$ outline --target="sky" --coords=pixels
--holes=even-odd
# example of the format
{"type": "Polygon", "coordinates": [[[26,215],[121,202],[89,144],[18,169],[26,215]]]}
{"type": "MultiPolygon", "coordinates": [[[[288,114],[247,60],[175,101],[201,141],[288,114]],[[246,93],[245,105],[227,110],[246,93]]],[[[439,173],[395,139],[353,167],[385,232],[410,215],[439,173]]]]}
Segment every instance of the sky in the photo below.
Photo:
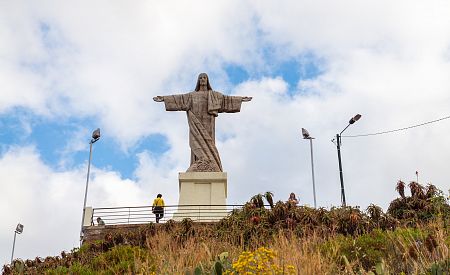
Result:
{"type": "MultiPolygon", "coordinates": [[[[9,263],[15,227],[20,221],[24,226],[24,232],[17,237],[14,257],[25,259],[58,254],[78,246],[91,134],[96,128],[101,128],[102,138],[94,144],[87,205],[95,207],[137,206],[150,205],[157,193],[162,193],[167,205],[178,204],[178,173],[189,168],[190,156],[187,119],[183,112],[166,112],[163,104],[152,101],[153,96],[185,93],[193,90],[199,73],[208,72],[212,88],[228,95],[252,96],[254,100],[243,103],[240,113],[220,114],[216,121],[216,143],[228,181],[228,204],[244,204],[252,195],[272,191],[276,200],[286,200],[291,192],[295,192],[302,205],[313,206],[310,143],[302,138],[301,128],[306,128],[313,137],[315,180],[318,207],[339,206],[341,202],[337,151],[332,139],[346,127],[350,118],[359,113],[363,117],[344,131],[343,136],[361,135],[398,129],[450,116],[450,1],[421,1],[356,0],[330,1],[319,0],[271,1],[75,1],[18,1],[0,1],[0,233],[0,264],[9,263]]],[[[343,137],[341,151],[347,204],[364,209],[372,203],[387,209],[389,202],[396,198],[395,186],[398,180],[409,182],[416,179],[416,170],[421,184],[433,184],[448,194],[450,186],[447,172],[450,161],[450,118],[423,126],[387,134],[362,137],[343,137]]]]}

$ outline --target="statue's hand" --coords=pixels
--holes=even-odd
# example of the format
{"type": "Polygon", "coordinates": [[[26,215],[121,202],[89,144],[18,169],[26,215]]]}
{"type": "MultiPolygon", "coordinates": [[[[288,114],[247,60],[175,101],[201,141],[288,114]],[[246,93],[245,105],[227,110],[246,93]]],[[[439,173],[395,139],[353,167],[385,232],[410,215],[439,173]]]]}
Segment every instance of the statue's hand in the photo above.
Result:
{"type": "Polygon", "coordinates": [[[164,97],[162,96],[155,96],[157,97],[153,97],[153,100],[156,102],[163,102],[164,101],[164,97]]]}
{"type": "Polygon", "coordinates": [[[252,100],[252,97],[250,97],[244,96],[246,97],[242,97],[242,102],[248,102],[252,100]]]}

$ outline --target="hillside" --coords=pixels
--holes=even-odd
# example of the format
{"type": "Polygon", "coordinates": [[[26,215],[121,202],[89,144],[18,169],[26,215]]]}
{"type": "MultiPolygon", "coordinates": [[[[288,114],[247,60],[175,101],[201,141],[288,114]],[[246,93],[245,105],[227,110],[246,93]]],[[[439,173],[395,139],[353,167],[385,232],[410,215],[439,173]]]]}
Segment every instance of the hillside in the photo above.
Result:
{"type": "Polygon", "coordinates": [[[329,210],[321,208],[316,209],[279,201],[273,204],[271,192],[254,196],[242,209],[236,210],[227,218],[213,224],[197,224],[187,219],[180,222],[170,221],[164,224],[148,224],[131,231],[118,230],[107,233],[99,240],[88,242],[70,252],[63,252],[58,257],[37,258],[33,260],[15,260],[12,266],[8,265],[3,266],[3,274],[189,274],[415,274],[450,274],[449,246],[450,212],[449,199],[432,185],[424,187],[414,182],[410,183],[411,196],[405,196],[405,184],[400,181],[397,185],[400,197],[392,201],[385,214],[379,206],[371,205],[364,211],[356,207],[333,208],[329,210]]]}

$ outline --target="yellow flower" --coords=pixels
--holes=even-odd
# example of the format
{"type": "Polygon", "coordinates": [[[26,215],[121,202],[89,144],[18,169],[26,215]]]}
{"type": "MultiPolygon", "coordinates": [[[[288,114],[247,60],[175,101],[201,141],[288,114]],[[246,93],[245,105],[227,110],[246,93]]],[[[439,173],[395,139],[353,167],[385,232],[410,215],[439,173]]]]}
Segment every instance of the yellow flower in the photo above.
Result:
{"type": "MultiPolygon", "coordinates": [[[[278,266],[275,262],[276,256],[277,258],[277,253],[271,249],[263,247],[261,247],[256,250],[252,252],[248,251],[242,252],[239,256],[237,261],[231,265],[235,272],[225,273],[226,274],[235,274],[236,271],[238,275],[239,274],[283,274],[283,267],[278,266]]],[[[295,274],[295,267],[292,265],[287,265],[286,268],[289,274],[295,274]]]]}

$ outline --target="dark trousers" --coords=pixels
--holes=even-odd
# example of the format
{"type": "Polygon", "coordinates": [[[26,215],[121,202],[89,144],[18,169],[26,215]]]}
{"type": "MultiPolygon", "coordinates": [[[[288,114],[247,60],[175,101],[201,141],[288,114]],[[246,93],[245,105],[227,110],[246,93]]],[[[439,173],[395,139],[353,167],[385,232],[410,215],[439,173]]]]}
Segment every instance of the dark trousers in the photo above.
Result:
{"type": "Polygon", "coordinates": [[[156,219],[156,223],[159,223],[159,221],[164,215],[164,211],[162,207],[160,206],[156,206],[153,211],[154,215],[155,213],[156,219]]]}

